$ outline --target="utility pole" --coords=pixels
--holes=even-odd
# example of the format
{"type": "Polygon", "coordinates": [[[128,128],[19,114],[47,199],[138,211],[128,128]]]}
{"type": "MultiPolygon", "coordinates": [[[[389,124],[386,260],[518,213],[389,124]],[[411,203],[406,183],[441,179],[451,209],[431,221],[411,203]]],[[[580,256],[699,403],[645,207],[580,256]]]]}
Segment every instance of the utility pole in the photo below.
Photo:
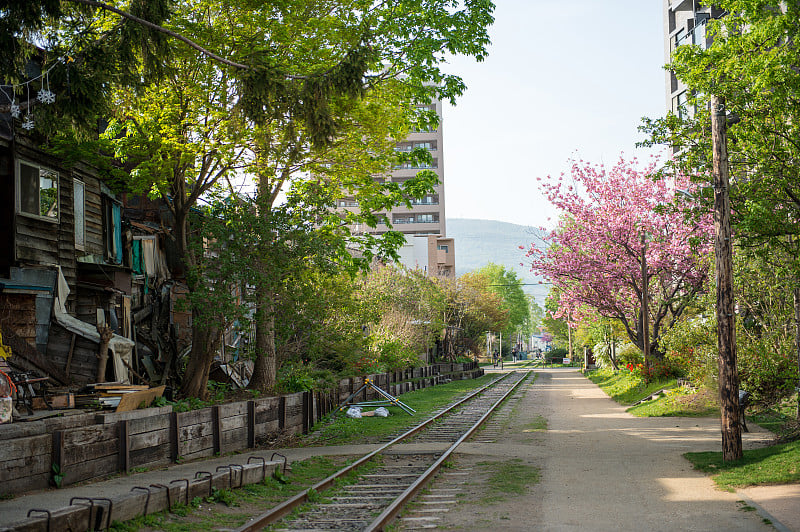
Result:
{"type": "Polygon", "coordinates": [[[743,457],[738,391],[740,387],[736,361],[735,323],[732,274],[732,247],[730,217],[729,174],[727,144],[727,127],[724,101],[719,96],[711,96],[711,120],[713,155],[713,171],[715,240],[716,286],[716,311],[718,330],[720,405],[721,413],[722,451],[724,461],[732,461],[743,457]]]}
{"type": "Polygon", "coordinates": [[[569,352],[568,354],[570,361],[573,359],[573,349],[571,329],[571,312],[568,312],[567,317],[568,339],[568,344],[569,352]]]}
{"type": "Polygon", "coordinates": [[[642,329],[643,351],[644,360],[646,369],[650,367],[649,318],[649,314],[648,310],[649,304],[649,291],[647,265],[646,253],[647,249],[647,242],[645,232],[642,232],[641,236],[642,252],[641,270],[642,278],[642,302],[641,313],[642,329]]]}

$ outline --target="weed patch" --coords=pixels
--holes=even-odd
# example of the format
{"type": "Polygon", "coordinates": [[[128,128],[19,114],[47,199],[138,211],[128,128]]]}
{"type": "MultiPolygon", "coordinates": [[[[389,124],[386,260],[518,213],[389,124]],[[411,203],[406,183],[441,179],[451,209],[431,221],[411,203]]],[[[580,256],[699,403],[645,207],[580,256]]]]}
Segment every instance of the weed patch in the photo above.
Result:
{"type": "Polygon", "coordinates": [[[486,484],[487,488],[484,494],[478,502],[482,504],[492,504],[503,500],[510,496],[516,496],[525,494],[531,486],[539,482],[540,478],[540,468],[525,464],[520,458],[501,462],[481,462],[476,465],[488,473],[486,484]]]}

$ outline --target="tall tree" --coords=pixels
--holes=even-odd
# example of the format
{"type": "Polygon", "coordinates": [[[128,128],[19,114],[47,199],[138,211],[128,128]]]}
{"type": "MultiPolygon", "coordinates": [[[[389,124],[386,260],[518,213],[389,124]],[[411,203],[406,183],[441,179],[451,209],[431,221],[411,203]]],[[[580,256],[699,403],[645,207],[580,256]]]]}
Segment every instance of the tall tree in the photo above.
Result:
{"type": "MultiPolygon", "coordinates": [[[[696,181],[707,183],[712,150],[709,130],[711,97],[725,101],[731,180],[731,219],[736,246],[758,250],[766,256],[798,257],[800,229],[797,222],[800,211],[800,170],[795,162],[800,154],[800,105],[800,72],[796,69],[800,59],[800,8],[794,3],[775,0],[722,0],[714,3],[725,16],[706,24],[710,45],[683,45],[675,50],[668,66],[687,88],[688,105],[679,116],[672,114],[661,120],[647,121],[643,128],[651,133],[653,142],[665,142],[680,147],[673,164],[687,172],[697,173],[696,181]]],[[[800,299],[796,281],[784,297],[795,304],[794,329],[800,338],[800,299]]],[[[786,263],[793,271],[790,276],[800,280],[800,262],[794,260],[786,263]]],[[[708,206],[711,194],[698,194],[696,198],[699,204],[708,206]]],[[[800,373],[800,340],[796,348],[796,361],[800,373]]]]}
{"type": "Polygon", "coordinates": [[[562,176],[543,185],[552,204],[562,211],[562,217],[557,227],[541,243],[533,243],[528,253],[533,271],[548,278],[557,290],[560,314],[577,317],[586,306],[604,317],[620,320],[633,343],[644,351],[645,341],[649,344],[650,352],[655,360],[664,356],[658,342],[662,331],[671,327],[681,315],[695,294],[702,289],[707,278],[707,265],[699,258],[709,252],[710,218],[702,215],[693,221],[687,220],[682,211],[670,208],[663,202],[673,198],[675,190],[662,179],[655,179],[655,162],[640,171],[635,162],[620,160],[612,169],[576,161],[572,166],[570,182],[562,176]],[[651,333],[643,335],[643,310],[645,306],[651,333]],[[644,286],[650,295],[643,303],[644,286]]]}
{"type": "Polygon", "coordinates": [[[490,280],[490,290],[500,296],[504,310],[508,310],[508,325],[502,330],[503,336],[509,340],[503,343],[510,349],[516,344],[517,335],[526,333],[526,327],[530,319],[530,306],[522,287],[522,281],[514,270],[498,264],[490,263],[477,271],[481,273],[485,273],[490,280]]]}

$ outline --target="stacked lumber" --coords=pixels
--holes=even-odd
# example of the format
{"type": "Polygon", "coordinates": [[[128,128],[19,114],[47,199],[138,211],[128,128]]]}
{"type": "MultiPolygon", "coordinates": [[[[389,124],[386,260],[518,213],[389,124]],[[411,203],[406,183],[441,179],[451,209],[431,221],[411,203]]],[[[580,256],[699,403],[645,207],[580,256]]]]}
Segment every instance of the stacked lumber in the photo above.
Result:
{"type": "Polygon", "coordinates": [[[165,386],[151,388],[146,385],[132,385],[116,383],[99,383],[88,385],[89,394],[76,396],[76,405],[108,409],[114,409],[118,412],[128,411],[137,409],[144,402],[147,407],[155,398],[163,396],[165,386]]]}

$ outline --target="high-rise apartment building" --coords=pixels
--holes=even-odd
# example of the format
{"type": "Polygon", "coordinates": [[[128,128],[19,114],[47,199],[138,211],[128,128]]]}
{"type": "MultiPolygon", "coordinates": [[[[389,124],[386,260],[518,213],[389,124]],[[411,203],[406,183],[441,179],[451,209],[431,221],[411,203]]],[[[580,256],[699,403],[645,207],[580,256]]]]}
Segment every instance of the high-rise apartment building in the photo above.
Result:
{"type": "MultiPolygon", "coordinates": [[[[664,13],[664,51],[665,63],[669,63],[673,51],[678,47],[685,44],[694,44],[705,48],[711,43],[706,32],[706,24],[712,18],[719,18],[724,13],[721,9],[710,6],[697,0],[662,0],[664,13]]],[[[684,116],[693,112],[687,102],[689,94],[686,86],[678,80],[673,72],[666,71],[666,108],[679,116],[684,116]]]]}
{"type": "MultiPolygon", "coordinates": [[[[411,268],[419,267],[431,274],[451,277],[455,275],[454,240],[446,238],[445,201],[445,188],[443,166],[442,103],[438,99],[429,104],[418,106],[421,111],[429,110],[435,111],[439,117],[439,126],[435,129],[412,131],[404,141],[398,143],[396,150],[409,152],[416,148],[426,148],[430,153],[432,158],[431,162],[421,164],[407,163],[395,167],[385,178],[397,183],[401,183],[415,176],[420,170],[429,169],[435,172],[439,179],[439,184],[423,198],[412,200],[411,209],[404,205],[395,208],[389,212],[382,213],[391,223],[393,229],[406,235],[406,245],[400,250],[401,262],[411,268]]],[[[340,210],[355,209],[357,205],[353,198],[340,198],[337,206],[340,210]]],[[[388,230],[387,224],[380,224],[375,228],[360,227],[354,229],[376,234],[380,234],[388,230]]]]}

